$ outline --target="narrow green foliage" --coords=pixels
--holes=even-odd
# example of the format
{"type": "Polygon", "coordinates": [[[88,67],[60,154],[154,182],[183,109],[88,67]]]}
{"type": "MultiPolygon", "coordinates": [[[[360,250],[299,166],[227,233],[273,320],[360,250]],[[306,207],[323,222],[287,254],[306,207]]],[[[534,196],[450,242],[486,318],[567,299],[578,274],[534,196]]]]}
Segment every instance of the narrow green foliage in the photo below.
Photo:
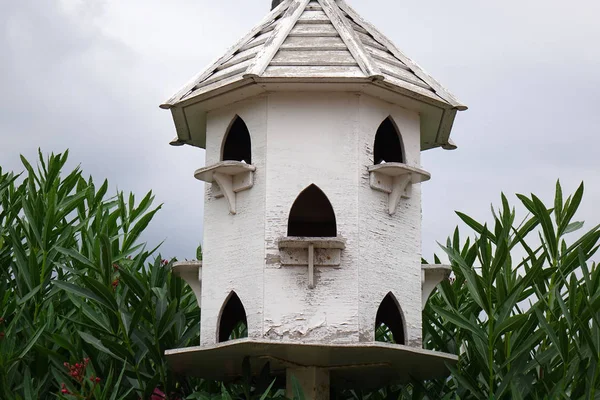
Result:
{"type": "Polygon", "coordinates": [[[22,156],[25,173],[21,176],[0,172],[0,399],[38,399],[71,398],[63,390],[86,399],[119,399],[145,397],[158,389],[174,398],[193,390],[196,382],[174,375],[166,363],[163,354],[165,349],[192,345],[198,342],[199,311],[192,291],[170,272],[171,263],[158,260],[139,243],[140,236],[160,207],[152,208],[153,195],[149,192],[138,205],[133,196],[125,203],[123,193],[107,199],[109,185],[106,180],[97,190],[91,179],[84,179],[79,168],[65,174],[64,169],[68,156],[67,152],[44,158],[40,152],[37,169],[22,156]],[[73,376],[64,363],[81,365],[85,358],[90,358],[83,381],[73,376]]]}
{"type": "Polygon", "coordinates": [[[600,232],[598,226],[576,236],[583,226],[583,222],[572,222],[583,196],[583,185],[564,201],[562,187],[557,183],[553,206],[548,208],[537,196],[517,196],[529,214],[520,224],[515,224],[515,213],[503,194],[501,210],[493,210],[494,223],[493,230],[462,213],[456,213],[474,232],[474,241],[462,243],[457,231],[443,248],[451,262],[455,274],[451,282],[442,282],[424,310],[424,341],[427,348],[460,354],[459,363],[454,367],[452,379],[427,384],[441,393],[463,399],[563,399],[596,398],[600,393],[600,374],[598,367],[600,340],[598,324],[600,301],[599,268],[590,260],[599,248],[600,232]]]}

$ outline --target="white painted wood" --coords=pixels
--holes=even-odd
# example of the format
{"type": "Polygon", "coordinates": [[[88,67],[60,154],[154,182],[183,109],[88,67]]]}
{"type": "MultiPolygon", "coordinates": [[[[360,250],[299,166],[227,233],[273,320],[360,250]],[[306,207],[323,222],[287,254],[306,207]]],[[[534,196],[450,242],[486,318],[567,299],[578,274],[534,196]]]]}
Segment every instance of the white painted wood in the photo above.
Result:
{"type": "Polygon", "coordinates": [[[188,94],[199,83],[205,79],[224,61],[228,59],[240,49],[245,44],[266,26],[268,25],[284,11],[290,3],[288,2],[284,2],[274,9],[256,26],[245,36],[241,39],[233,46],[221,57],[214,62],[202,72],[193,78],[169,99],[160,106],[163,108],[169,108],[188,94]]]}
{"type": "Polygon", "coordinates": [[[236,196],[233,190],[233,177],[222,173],[214,172],[213,177],[214,181],[218,183],[219,187],[227,201],[229,206],[229,210],[230,214],[237,214],[236,203],[236,196]]]}
{"type": "Polygon", "coordinates": [[[231,67],[240,63],[251,59],[256,56],[256,55],[259,50],[260,49],[256,47],[255,47],[242,51],[237,52],[232,58],[225,62],[215,70],[218,71],[231,67]]]}
{"type": "Polygon", "coordinates": [[[314,272],[314,244],[310,242],[308,249],[308,285],[309,289],[314,289],[315,287],[314,272]]]}
{"type": "Polygon", "coordinates": [[[344,239],[336,237],[282,237],[277,240],[279,249],[289,248],[302,249],[306,249],[311,245],[318,249],[344,249],[346,246],[346,242],[344,239]]]}
{"type": "Polygon", "coordinates": [[[428,172],[420,168],[407,165],[408,164],[393,162],[383,163],[367,167],[370,173],[377,173],[388,176],[393,177],[407,175],[411,175],[414,183],[418,183],[430,180],[432,176],[428,172]]]}
{"type": "Polygon", "coordinates": [[[321,10],[309,10],[307,6],[306,11],[302,14],[298,20],[298,24],[328,24],[331,22],[321,8],[321,10]]]}
{"type": "Polygon", "coordinates": [[[393,77],[407,82],[420,87],[426,90],[429,90],[433,92],[432,88],[423,81],[418,78],[413,74],[403,69],[395,68],[390,68],[390,66],[383,62],[376,62],[380,67],[381,71],[384,75],[393,77]]]}
{"type": "Polygon", "coordinates": [[[428,299],[433,291],[441,282],[449,277],[452,271],[452,267],[447,265],[422,265],[423,276],[422,285],[422,309],[424,309],[426,305],[428,299]]]}
{"type": "Polygon", "coordinates": [[[216,182],[218,186],[213,194],[214,198],[225,197],[229,206],[229,211],[232,215],[237,213],[236,202],[236,193],[247,190],[253,187],[255,166],[236,161],[222,161],[210,166],[199,169],[194,173],[196,179],[211,183],[216,182]]]}
{"type": "Polygon", "coordinates": [[[291,30],[289,34],[290,37],[335,37],[339,36],[338,32],[331,23],[326,24],[315,24],[311,25],[307,24],[294,26],[291,30]]]}
{"type": "Polygon", "coordinates": [[[365,75],[373,79],[384,79],[378,67],[367,54],[347,19],[342,15],[337,4],[330,2],[333,0],[318,0],[327,16],[339,34],[365,75]]]}
{"type": "Polygon", "coordinates": [[[247,77],[260,76],[266,71],[267,67],[294,26],[296,22],[307,6],[310,0],[291,0],[289,7],[273,31],[271,38],[265,44],[262,50],[253,61],[246,73],[247,77]]]}
{"type": "Polygon", "coordinates": [[[209,93],[217,95],[222,93],[218,93],[220,90],[227,87],[227,89],[234,89],[232,84],[243,82],[243,70],[242,72],[220,80],[218,80],[212,83],[204,85],[196,89],[187,96],[184,101],[187,102],[192,102],[197,100],[201,95],[209,93]]]}
{"type": "Polygon", "coordinates": [[[455,365],[458,360],[456,355],[442,353],[405,346],[379,342],[371,343],[331,344],[300,342],[279,342],[266,339],[246,338],[217,344],[165,351],[167,361],[176,373],[202,377],[212,380],[224,381],[234,376],[242,376],[243,359],[250,356],[253,372],[258,373],[268,361],[272,371],[282,371],[291,367],[320,366],[330,371],[331,379],[347,377],[355,384],[355,389],[368,388],[380,388],[388,380],[400,381],[423,380],[446,377],[449,373],[446,364],[455,365]]]}
{"type": "Polygon", "coordinates": [[[371,35],[362,33],[363,32],[356,32],[357,35],[363,44],[367,46],[370,46],[383,51],[387,51],[387,48],[382,44],[375,40],[371,35]]]}
{"type": "Polygon", "coordinates": [[[240,51],[244,51],[249,49],[263,45],[271,36],[272,35],[272,31],[267,31],[269,32],[261,33],[256,36],[246,44],[240,48],[240,51]]]}
{"type": "Polygon", "coordinates": [[[394,215],[401,198],[409,199],[412,193],[411,185],[425,181],[430,179],[430,174],[422,169],[410,166],[400,163],[386,163],[368,167],[370,174],[370,186],[374,189],[388,194],[388,211],[390,215],[394,215]]]}
{"type": "Polygon", "coordinates": [[[347,50],[347,47],[340,37],[288,37],[281,47],[281,50],[293,51],[319,50],[320,51],[330,51],[347,50]]]}
{"type": "MultiPolygon", "coordinates": [[[[429,174],[420,169],[421,131],[436,132],[441,139],[452,120],[455,110],[416,75],[380,39],[360,24],[355,26],[338,7],[335,0],[287,0],[285,15],[273,24],[267,24],[215,67],[178,106],[186,107],[178,116],[191,126],[190,132],[206,132],[206,167],[196,172],[198,178],[214,184],[206,186],[204,240],[206,269],[203,273],[201,340],[204,349],[214,345],[222,306],[233,290],[240,298],[247,313],[249,340],[273,342],[365,345],[374,340],[375,315],[383,298],[391,292],[398,301],[405,324],[407,344],[415,349],[421,346],[423,297],[420,238],[421,196],[419,182],[429,179],[429,174]],[[285,238],[290,210],[300,192],[313,183],[323,191],[334,208],[338,238],[285,238]],[[402,135],[407,165],[372,165],[374,137],[381,122],[391,116],[402,135]],[[245,121],[250,132],[254,165],[219,161],[224,134],[237,114],[245,121]],[[372,82],[379,72],[385,81],[372,82]]],[[[426,139],[436,145],[431,133],[426,139]]]]}
{"type": "Polygon", "coordinates": [[[201,308],[202,288],[202,261],[185,261],[183,262],[175,262],[172,267],[173,274],[183,279],[190,287],[194,293],[199,307],[201,308]]]}
{"type": "Polygon", "coordinates": [[[310,1],[307,6],[306,9],[308,11],[322,11],[322,8],[320,4],[316,1],[310,1]]]}
{"type": "Polygon", "coordinates": [[[237,161],[228,160],[218,162],[210,166],[201,168],[195,171],[194,175],[196,179],[201,180],[208,183],[212,183],[214,179],[214,173],[219,173],[231,176],[256,171],[256,167],[253,165],[237,161]]]}
{"type": "Polygon", "coordinates": [[[349,51],[323,51],[319,50],[311,51],[299,51],[280,50],[271,62],[270,66],[354,66],[358,65],[357,61],[349,51]]]}
{"type": "Polygon", "coordinates": [[[399,60],[394,57],[391,53],[369,46],[365,46],[365,48],[371,56],[375,59],[386,63],[392,65],[397,68],[400,68],[408,72],[410,72],[409,68],[399,60]]]}
{"type": "MultiPolygon", "coordinates": [[[[280,249],[280,261],[282,266],[307,266],[309,261],[307,250],[306,248],[297,248],[289,247],[280,249]]],[[[341,249],[315,248],[313,261],[315,266],[324,267],[339,267],[341,264],[341,249]]]]}
{"type": "Polygon", "coordinates": [[[201,83],[196,86],[195,90],[211,84],[225,79],[231,77],[235,75],[239,75],[244,73],[252,62],[252,60],[247,60],[245,61],[214,73],[201,83]]]}
{"type": "Polygon", "coordinates": [[[440,97],[439,97],[437,93],[432,90],[426,89],[422,87],[406,81],[384,73],[385,78],[384,83],[386,83],[395,89],[396,88],[405,89],[408,95],[413,97],[421,101],[426,102],[432,100],[431,104],[435,104],[439,107],[444,107],[445,104],[447,108],[447,102],[440,97]]]}
{"type": "Polygon", "coordinates": [[[318,78],[321,80],[326,77],[353,78],[365,78],[364,74],[358,66],[304,66],[300,67],[296,66],[271,66],[265,72],[264,77],[302,78],[318,78]]]}
{"type": "Polygon", "coordinates": [[[414,72],[416,76],[417,76],[424,81],[434,89],[438,95],[458,110],[465,110],[468,108],[457,99],[445,88],[427,73],[416,63],[405,55],[388,39],[375,28],[375,27],[365,20],[357,13],[343,0],[337,0],[337,3],[341,9],[345,11],[355,22],[366,30],[378,41],[385,45],[390,52],[391,52],[414,72]]]}

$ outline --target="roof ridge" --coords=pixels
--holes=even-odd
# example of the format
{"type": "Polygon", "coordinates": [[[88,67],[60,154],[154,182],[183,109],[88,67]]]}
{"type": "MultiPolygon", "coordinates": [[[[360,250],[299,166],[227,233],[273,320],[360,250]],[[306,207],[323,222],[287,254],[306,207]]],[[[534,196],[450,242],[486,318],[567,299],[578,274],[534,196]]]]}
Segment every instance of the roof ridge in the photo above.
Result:
{"type": "Polygon", "coordinates": [[[218,67],[229,59],[246,44],[250,41],[265,28],[276,21],[279,16],[287,10],[292,0],[286,0],[281,3],[275,8],[271,10],[268,14],[243,37],[238,42],[228,49],[226,53],[214,61],[205,69],[190,80],[184,85],[172,96],[159,107],[167,109],[188,95],[199,84],[209,77],[218,67]]]}
{"type": "Polygon", "coordinates": [[[408,67],[414,75],[429,85],[439,97],[457,109],[462,111],[468,108],[461,102],[436,80],[414,61],[397,48],[394,43],[381,33],[378,29],[363,18],[350,6],[343,0],[335,0],[339,8],[348,14],[354,21],[357,24],[367,31],[376,41],[384,45],[391,53],[408,67]]]}
{"type": "Polygon", "coordinates": [[[341,38],[365,75],[374,80],[383,80],[384,78],[380,70],[376,64],[372,62],[372,58],[368,55],[365,47],[356,35],[353,29],[341,11],[335,0],[326,0],[317,0],[320,5],[332,24],[339,34],[341,38]]]}
{"type": "Polygon", "coordinates": [[[265,43],[263,48],[255,57],[243,76],[245,78],[259,77],[263,74],[270,63],[293,28],[311,0],[291,0],[285,13],[277,25],[274,29],[272,34],[265,43]]]}

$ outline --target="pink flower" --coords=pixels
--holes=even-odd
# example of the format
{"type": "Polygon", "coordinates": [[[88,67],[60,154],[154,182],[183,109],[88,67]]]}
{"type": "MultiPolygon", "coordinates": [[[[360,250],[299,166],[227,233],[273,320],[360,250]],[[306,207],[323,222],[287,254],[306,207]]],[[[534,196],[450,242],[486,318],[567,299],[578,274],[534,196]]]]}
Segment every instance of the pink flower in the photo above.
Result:
{"type": "Polygon", "coordinates": [[[166,399],[166,395],[158,388],[155,388],[152,395],[151,396],[150,400],[162,400],[166,399]]]}

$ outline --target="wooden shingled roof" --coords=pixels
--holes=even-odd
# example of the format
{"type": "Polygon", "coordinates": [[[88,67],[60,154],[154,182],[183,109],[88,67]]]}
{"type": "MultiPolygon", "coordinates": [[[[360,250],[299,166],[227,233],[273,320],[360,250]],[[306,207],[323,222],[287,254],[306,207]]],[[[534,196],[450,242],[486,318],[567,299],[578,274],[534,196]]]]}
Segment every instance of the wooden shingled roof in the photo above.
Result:
{"type": "Polygon", "coordinates": [[[245,80],[310,81],[333,80],[342,81],[372,81],[408,96],[446,109],[465,110],[465,106],[414,62],[395,47],[393,43],[360,16],[342,0],[285,0],[268,14],[265,19],[207,69],[193,79],[160,107],[168,108],[245,80]]]}

